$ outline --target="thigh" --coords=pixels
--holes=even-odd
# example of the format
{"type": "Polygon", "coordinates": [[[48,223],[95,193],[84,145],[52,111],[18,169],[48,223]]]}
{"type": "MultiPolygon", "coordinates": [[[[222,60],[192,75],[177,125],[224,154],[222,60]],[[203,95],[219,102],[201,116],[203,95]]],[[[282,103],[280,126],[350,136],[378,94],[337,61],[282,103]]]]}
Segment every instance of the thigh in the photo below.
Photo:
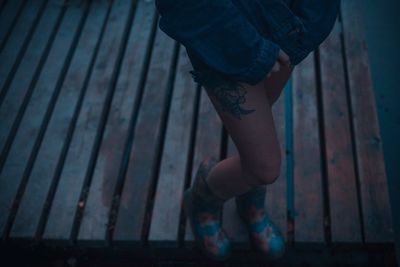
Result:
{"type": "Polygon", "coordinates": [[[265,88],[270,105],[274,105],[272,104],[278,99],[290,76],[294,68],[294,66],[281,66],[280,70],[277,72],[273,72],[268,78],[264,80],[264,88],[265,88]]]}
{"type": "Polygon", "coordinates": [[[281,159],[279,143],[275,127],[270,104],[264,86],[264,80],[253,86],[242,82],[223,81],[219,80],[215,85],[210,82],[204,86],[210,99],[229,134],[238,149],[243,167],[253,171],[262,171],[273,168],[280,164],[281,159]]]}

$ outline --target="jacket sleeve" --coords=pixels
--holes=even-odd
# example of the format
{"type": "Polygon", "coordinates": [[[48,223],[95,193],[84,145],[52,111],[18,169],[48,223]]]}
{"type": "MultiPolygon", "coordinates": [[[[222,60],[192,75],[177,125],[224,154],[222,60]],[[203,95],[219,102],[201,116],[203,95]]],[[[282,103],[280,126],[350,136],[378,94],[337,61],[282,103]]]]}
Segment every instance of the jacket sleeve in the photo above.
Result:
{"type": "Polygon", "coordinates": [[[159,26],[162,31],[172,38],[181,43],[192,52],[207,65],[213,69],[225,74],[236,80],[245,82],[254,85],[263,79],[272,68],[279,54],[279,46],[261,35],[231,0],[156,0],[156,7],[161,17],[159,21],[159,26]]]}

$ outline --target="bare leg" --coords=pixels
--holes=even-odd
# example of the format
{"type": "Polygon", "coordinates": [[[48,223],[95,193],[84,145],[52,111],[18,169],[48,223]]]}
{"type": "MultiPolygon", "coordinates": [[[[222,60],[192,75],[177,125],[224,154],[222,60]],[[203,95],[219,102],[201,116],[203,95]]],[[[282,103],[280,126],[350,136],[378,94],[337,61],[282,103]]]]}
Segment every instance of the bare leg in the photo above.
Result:
{"type": "Polygon", "coordinates": [[[273,183],[279,177],[281,161],[280,147],[276,132],[271,109],[271,105],[279,96],[290,75],[291,71],[290,67],[282,69],[254,86],[242,82],[236,90],[236,94],[229,94],[232,98],[242,96],[246,99],[240,103],[240,109],[231,107],[227,107],[231,102],[232,106],[235,99],[230,102],[219,98],[219,95],[225,95],[217,91],[222,89],[206,90],[224,125],[235,144],[238,150],[239,154],[220,161],[210,172],[206,179],[214,193],[225,199],[247,192],[253,186],[273,183]],[[247,114],[233,114],[228,110],[242,110],[247,110],[247,114]]]}
{"type": "Polygon", "coordinates": [[[293,70],[293,66],[281,66],[280,71],[278,72],[273,73],[270,77],[264,80],[264,86],[271,106],[274,104],[281,94],[281,93],[287,82],[293,70]]]}

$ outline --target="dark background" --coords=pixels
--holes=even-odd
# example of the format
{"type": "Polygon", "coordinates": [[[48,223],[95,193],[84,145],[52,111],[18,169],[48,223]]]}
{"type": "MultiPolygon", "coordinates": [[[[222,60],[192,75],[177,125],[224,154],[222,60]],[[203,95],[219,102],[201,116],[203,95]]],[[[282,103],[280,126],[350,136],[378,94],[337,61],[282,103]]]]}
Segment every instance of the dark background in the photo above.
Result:
{"type": "Polygon", "coordinates": [[[400,200],[400,161],[399,157],[400,151],[400,110],[399,106],[400,96],[400,73],[399,69],[400,55],[400,30],[398,25],[400,25],[400,1],[396,0],[364,0],[363,11],[367,37],[367,42],[373,82],[377,104],[380,127],[383,141],[384,153],[391,201],[392,213],[395,227],[397,256],[398,262],[400,262],[400,216],[399,212],[400,200]]]}

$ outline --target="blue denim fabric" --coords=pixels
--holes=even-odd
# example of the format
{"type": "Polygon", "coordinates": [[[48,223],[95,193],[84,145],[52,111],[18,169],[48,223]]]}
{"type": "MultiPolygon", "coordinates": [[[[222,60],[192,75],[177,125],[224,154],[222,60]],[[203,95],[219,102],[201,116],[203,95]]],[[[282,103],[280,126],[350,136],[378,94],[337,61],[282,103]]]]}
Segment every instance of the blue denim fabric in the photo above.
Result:
{"type": "Polygon", "coordinates": [[[156,0],[156,6],[160,16],[159,25],[160,29],[172,38],[184,45],[195,71],[191,72],[196,82],[202,82],[199,75],[206,72],[220,78],[243,82],[254,85],[261,81],[271,70],[278,56],[279,48],[287,53],[293,66],[297,65],[327,37],[332,29],[339,11],[340,0],[156,0]]]}

